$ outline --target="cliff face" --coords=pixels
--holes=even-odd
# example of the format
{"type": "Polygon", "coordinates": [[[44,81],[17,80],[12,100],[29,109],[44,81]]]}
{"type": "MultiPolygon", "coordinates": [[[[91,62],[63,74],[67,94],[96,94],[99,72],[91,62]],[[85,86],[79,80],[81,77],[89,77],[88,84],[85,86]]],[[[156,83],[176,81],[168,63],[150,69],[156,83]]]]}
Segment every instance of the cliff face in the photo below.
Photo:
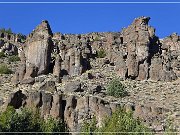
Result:
{"type": "MultiPolygon", "coordinates": [[[[134,111],[134,117],[139,117],[144,119],[150,127],[156,129],[160,125],[163,132],[163,125],[156,122],[156,114],[160,121],[165,119],[166,114],[172,111],[174,101],[169,101],[165,98],[162,99],[161,88],[168,91],[165,96],[168,96],[179,101],[173,94],[173,91],[178,91],[176,86],[180,85],[178,77],[180,76],[180,59],[179,55],[180,37],[175,33],[163,39],[159,39],[155,34],[155,29],[148,25],[150,17],[139,17],[134,20],[131,25],[119,32],[114,33],[112,32],[94,33],[82,34],[70,34],[52,33],[49,23],[44,21],[34,29],[32,33],[28,35],[25,42],[14,41],[13,44],[18,50],[18,54],[21,60],[18,64],[19,65],[10,82],[2,83],[2,87],[8,86],[12,91],[8,93],[2,105],[5,109],[8,105],[12,105],[17,109],[23,106],[40,108],[42,117],[47,117],[47,115],[51,115],[56,118],[62,118],[67,124],[71,131],[80,131],[80,127],[84,119],[90,119],[95,115],[100,126],[104,116],[109,115],[119,106],[123,106],[128,110],[134,111]],[[116,76],[120,77],[127,88],[129,96],[121,99],[117,99],[106,95],[106,91],[107,85],[111,79],[116,76]],[[162,86],[166,84],[164,81],[169,83],[169,86],[173,85],[174,87],[172,91],[162,86]],[[104,53],[103,58],[99,58],[100,53],[104,53]],[[175,84],[170,82],[177,80],[175,84]]],[[[4,37],[2,42],[8,42],[13,41],[4,37]]],[[[5,45],[0,44],[0,47],[5,45]]]]}
{"type": "Polygon", "coordinates": [[[28,65],[30,64],[34,65],[37,69],[37,75],[44,74],[49,72],[49,67],[51,59],[51,52],[53,48],[53,44],[52,39],[51,39],[53,35],[50,27],[47,21],[43,21],[39,26],[37,26],[35,30],[27,37],[25,51],[26,63],[26,67],[30,66],[28,65]]]}
{"type": "Polygon", "coordinates": [[[33,77],[42,74],[46,74],[54,72],[53,74],[60,80],[64,75],[77,76],[90,69],[91,67],[90,59],[96,58],[97,52],[101,49],[105,50],[106,54],[106,59],[115,66],[117,73],[121,78],[125,79],[129,78],[135,80],[148,80],[148,79],[156,81],[169,81],[176,80],[178,75],[178,58],[179,35],[174,34],[160,41],[158,37],[155,34],[155,29],[147,24],[151,18],[147,17],[141,17],[135,19],[131,25],[124,29],[119,33],[94,33],[79,35],[73,35],[69,34],[65,35],[58,33],[53,35],[51,31],[50,27],[47,21],[43,21],[27,38],[24,49],[26,67],[28,72],[32,70],[32,66],[36,71],[33,73],[27,73],[25,76],[25,80],[34,74],[33,77]]]}

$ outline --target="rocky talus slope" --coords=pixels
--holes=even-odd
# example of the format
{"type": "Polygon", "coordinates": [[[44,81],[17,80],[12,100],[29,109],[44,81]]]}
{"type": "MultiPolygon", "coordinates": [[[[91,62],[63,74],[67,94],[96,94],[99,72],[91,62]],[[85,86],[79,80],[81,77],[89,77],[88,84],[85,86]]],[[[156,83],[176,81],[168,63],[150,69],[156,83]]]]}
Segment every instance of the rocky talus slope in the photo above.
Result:
{"type": "Polygon", "coordinates": [[[29,35],[11,39],[4,33],[0,33],[0,51],[4,52],[8,55],[17,54],[20,58],[20,62],[15,62],[7,63],[6,58],[0,59],[3,63],[9,64],[14,73],[10,75],[0,75],[0,102],[2,110],[11,105],[18,109],[26,106],[31,108],[35,107],[40,109],[42,117],[46,118],[49,114],[56,118],[60,118],[64,120],[71,131],[80,131],[80,127],[84,120],[90,119],[95,115],[100,126],[105,115],[110,115],[119,106],[125,107],[127,111],[132,109],[134,117],[139,117],[147,126],[156,131],[163,131],[167,120],[171,120],[178,131],[180,131],[180,106],[179,102],[180,90],[179,88],[180,84],[179,73],[180,63],[180,36],[174,33],[163,39],[159,39],[155,34],[155,29],[148,25],[150,17],[139,17],[134,20],[131,25],[119,32],[113,33],[109,32],[81,34],[64,34],[52,32],[48,21],[44,21],[33,30],[29,35]],[[106,89],[109,82],[116,77],[121,78],[123,84],[125,85],[128,92],[128,96],[121,98],[117,98],[107,95],[106,89]],[[105,55],[100,59],[100,53],[105,55]],[[6,45],[11,43],[11,47],[6,45]]]}

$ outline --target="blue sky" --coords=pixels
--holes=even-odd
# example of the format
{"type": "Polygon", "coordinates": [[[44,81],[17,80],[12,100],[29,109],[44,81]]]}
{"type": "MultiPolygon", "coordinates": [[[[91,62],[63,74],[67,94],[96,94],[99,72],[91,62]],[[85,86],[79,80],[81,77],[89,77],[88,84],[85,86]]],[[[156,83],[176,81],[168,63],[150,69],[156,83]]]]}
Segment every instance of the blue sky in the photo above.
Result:
{"type": "MultiPolygon", "coordinates": [[[[120,31],[122,27],[126,27],[131,24],[134,18],[141,16],[151,16],[150,25],[156,28],[156,35],[162,38],[169,35],[174,32],[180,33],[180,15],[179,17],[180,9],[180,4],[0,4],[0,27],[9,28],[9,27],[15,32],[26,34],[30,33],[42,20],[48,20],[51,26],[53,32],[70,33],[82,33],[95,32],[120,31]]],[[[38,0],[41,1],[49,1],[47,0],[38,0]]],[[[77,0],[68,0],[71,1],[77,1],[77,0]]],[[[101,1],[108,1],[106,0],[98,0],[101,1]]],[[[161,1],[168,1],[166,0],[158,0],[161,1]]],[[[17,0],[20,1],[26,1],[24,0],[17,0]]],[[[136,1],[134,0],[128,0],[131,1],[136,1]]],[[[83,0],[78,0],[79,2],[83,0]]],[[[12,1],[14,0],[7,0],[12,1]]],[[[57,1],[59,0],[52,0],[57,1]]],[[[157,0],[150,0],[155,1],[157,0]]],[[[32,0],[30,1],[36,1],[32,0]]],[[[119,1],[115,0],[113,1],[119,1]]],[[[137,1],[143,1],[139,0],[137,1]]]]}

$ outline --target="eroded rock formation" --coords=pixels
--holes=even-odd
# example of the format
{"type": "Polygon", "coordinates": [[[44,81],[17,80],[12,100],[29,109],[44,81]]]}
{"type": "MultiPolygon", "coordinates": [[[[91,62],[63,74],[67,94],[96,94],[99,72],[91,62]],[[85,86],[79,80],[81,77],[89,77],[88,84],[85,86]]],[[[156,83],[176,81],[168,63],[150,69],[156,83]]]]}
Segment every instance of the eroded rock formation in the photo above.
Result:
{"type": "MultiPolygon", "coordinates": [[[[65,95],[56,93],[54,94],[46,93],[42,91],[36,92],[32,92],[28,94],[23,94],[20,90],[15,93],[10,95],[9,98],[6,103],[6,106],[10,105],[15,107],[17,109],[21,107],[27,107],[33,109],[37,108],[40,109],[41,116],[45,118],[49,115],[53,116],[55,118],[60,118],[64,121],[65,121],[67,125],[71,132],[80,132],[82,124],[83,124],[84,120],[89,120],[93,118],[94,117],[96,117],[97,122],[97,126],[103,125],[102,124],[103,120],[106,116],[110,116],[118,107],[124,107],[126,111],[133,111],[133,114],[135,118],[139,118],[145,120],[143,121],[147,121],[150,125],[154,122],[158,120],[163,120],[165,116],[165,114],[169,112],[169,110],[167,109],[162,108],[153,106],[147,106],[131,104],[121,104],[113,102],[109,102],[99,97],[87,96],[81,97],[70,95],[65,95]]],[[[158,125],[154,124],[156,125],[151,125],[154,126],[159,126],[158,125]]],[[[163,130],[163,126],[161,130],[162,132],[163,130]]]]}
{"type": "MultiPolygon", "coordinates": [[[[179,49],[180,43],[180,37],[175,33],[163,39],[159,39],[155,34],[155,29],[148,25],[150,18],[148,17],[139,17],[134,20],[131,25],[126,28],[123,28],[121,32],[108,32],[81,34],[70,34],[52,33],[50,26],[47,21],[44,21],[39,25],[36,28],[27,38],[23,45],[17,47],[18,49],[18,54],[21,60],[18,68],[12,79],[12,81],[20,90],[10,95],[4,106],[13,105],[16,109],[25,106],[32,108],[34,107],[41,109],[41,116],[45,118],[49,115],[51,115],[56,118],[61,118],[66,122],[71,131],[79,131],[83,120],[90,119],[95,115],[99,126],[100,124],[101,126],[104,116],[109,115],[119,106],[123,106],[127,111],[130,110],[134,112],[133,115],[141,118],[152,126],[156,120],[162,121],[165,117],[164,113],[171,111],[161,106],[157,107],[153,105],[144,105],[136,103],[143,101],[134,93],[139,99],[137,102],[133,96],[134,103],[129,103],[127,100],[121,104],[121,99],[117,100],[118,102],[107,101],[106,85],[114,76],[116,74],[124,80],[139,80],[135,82],[149,82],[164,81],[169,82],[177,79],[180,75],[180,53],[179,49]],[[100,53],[105,53],[104,58],[98,57],[100,51],[104,51],[100,53]],[[21,89],[25,89],[26,92],[22,92],[21,89]],[[104,70],[105,74],[101,74],[104,70]],[[26,87],[30,87],[27,91],[26,87]],[[31,91],[33,88],[34,92],[31,91]]],[[[4,48],[5,44],[0,42],[0,48],[4,48]]],[[[155,98],[152,98],[148,100],[151,104],[155,98]]],[[[132,90],[137,87],[132,84],[132,90]]],[[[160,102],[158,97],[156,102],[160,102]]],[[[162,126],[161,128],[162,132],[164,130],[162,126]]],[[[135,90],[140,91],[138,88],[135,90]]]]}

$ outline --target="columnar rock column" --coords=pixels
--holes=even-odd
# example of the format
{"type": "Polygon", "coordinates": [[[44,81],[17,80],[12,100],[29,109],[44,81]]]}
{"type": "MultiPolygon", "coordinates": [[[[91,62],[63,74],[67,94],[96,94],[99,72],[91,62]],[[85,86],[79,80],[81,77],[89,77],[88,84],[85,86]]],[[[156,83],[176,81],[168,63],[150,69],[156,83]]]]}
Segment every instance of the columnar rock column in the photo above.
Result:
{"type": "Polygon", "coordinates": [[[53,47],[53,43],[51,39],[53,34],[52,33],[51,29],[48,23],[48,21],[42,21],[42,23],[38,26],[36,28],[27,38],[26,45],[26,49],[25,53],[26,59],[26,66],[29,66],[29,64],[34,64],[38,69],[37,75],[44,74],[48,73],[50,61],[51,59],[51,52],[53,47]]]}

